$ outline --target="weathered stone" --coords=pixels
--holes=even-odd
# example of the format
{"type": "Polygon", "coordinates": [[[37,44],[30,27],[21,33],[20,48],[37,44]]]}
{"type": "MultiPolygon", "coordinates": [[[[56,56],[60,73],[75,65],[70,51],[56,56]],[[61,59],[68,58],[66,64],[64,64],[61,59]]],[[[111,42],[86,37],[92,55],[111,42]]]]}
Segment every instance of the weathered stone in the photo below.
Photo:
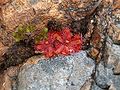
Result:
{"type": "Polygon", "coordinates": [[[119,50],[120,52],[120,46],[118,45],[113,44],[111,50],[112,48],[111,53],[112,53],[119,56],[120,54],[119,50]]]}
{"type": "Polygon", "coordinates": [[[120,41],[120,33],[118,33],[118,37],[117,40],[120,41]]]}
{"type": "Polygon", "coordinates": [[[0,42],[0,47],[1,49],[4,45],[3,46],[2,42],[0,42]]]}
{"type": "Polygon", "coordinates": [[[11,46],[9,45],[13,44],[13,36],[12,32],[5,30],[1,30],[0,33],[0,43],[1,41],[3,45],[6,46],[11,46]]]}
{"type": "Polygon", "coordinates": [[[80,90],[80,89],[89,78],[90,78],[95,66],[93,60],[87,57],[86,58],[86,53],[83,51],[79,52],[69,56],[59,56],[54,58],[48,59],[41,59],[37,64],[31,65],[28,64],[23,66],[18,76],[18,85],[17,83],[18,90],[50,90],[48,89],[55,90],[80,90]]]}
{"type": "Polygon", "coordinates": [[[115,33],[111,33],[112,35],[113,42],[116,44],[120,44],[120,28],[116,27],[118,26],[113,25],[113,32],[115,33]]]}
{"type": "Polygon", "coordinates": [[[2,14],[2,19],[3,19],[5,24],[9,29],[13,29],[14,28],[20,24],[26,23],[27,22],[34,18],[36,14],[38,15],[39,13],[42,17],[44,13],[45,15],[46,13],[46,15],[54,17],[55,15],[55,17],[59,17],[61,15],[58,11],[58,5],[61,1],[62,0],[58,0],[57,2],[49,0],[41,0],[43,1],[39,0],[12,0],[14,1],[10,1],[12,2],[7,4],[1,7],[3,8],[1,8],[2,14]]]}
{"type": "MultiPolygon", "coordinates": [[[[89,90],[91,85],[91,81],[89,81],[89,77],[91,77],[92,72],[94,68],[94,62],[89,58],[87,58],[85,52],[82,51],[80,54],[77,54],[69,56],[65,56],[65,57],[61,56],[51,59],[42,59],[40,58],[36,60],[32,59],[28,64],[22,67],[18,77],[19,82],[15,84],[17,85],[15,86],[13,85],[15,89],[18,88],[18,90],[41,90],[39,89],[46,90],[50,90],[48,89],[57,90],[62,90],[60,89],[67,90],[80,90],[78,89],[85,90],[89,90]],[[50,61],[45,61],[45,60],[49,60],[50,61]]],[[[50,17],[56,18],[60,18],[64,15],[60,13],[62,12],[58,12],[58,4],[63,0],[0,0],[0,5],[2,1],[2,7],[0,7],[0,19],[3,19],[4,23],[7,27],[7,28],[12,29],[19,25],[30,21],[38,16],[38,18],[32,21],[37,23],[41,22],[44,24],[46,23],[47,19],[52,18],[50,17]],[[45,16],[46,21],[42,22],[42,20],[45,16]],[[6,1],[11,1],[10,3],[6,3],[6,1]]],[[[103,90],[106,88],[110,90],[119,90],[120,88],[120,76],[118,75],[112,75],[115,74],[120,74],[120,47],[116,45],[107,48],[110,49],[109,56],[106,67],[104,67],[104,63],[102,62],[98,65],[96,73],[96,81],[97,85],[94,83],[92,87],[92,90],[103,90]]],[[[97,7],[99,5],[102,0],[81,0],[82,3],[85,2],[85,6],[84,4],[77,6],[80,7],[89,6],[90,1],[92,3],[90,8],[81,9],[81,10],[85,10],[82,12],[86,14],[82,16],[82,13],[79,13],[82,17],[91,12],[94,5],[94,2],[100,1],[100,2],[94,6],[97,7]]],[[[115,44],[120,44],[120,29],[116,28],[116,25],[113,32],[112,28],[109,33],[110,33],[111,38],[112,37],[115,44]]],[[[103,45],[99,45],[100,39],[101,37],[99,33],[101,33],[100,31],[98,34],[94,35],[92,42],[93,47],[99,47],[103,45]]],[[[8,83],[4,83],[3,82],[4,89],[8,89],[7,90],[11,88],[11,84],[10,86],[11,81],[9,79],[7,75],[6,77],[6,82],[7,82],[8,79],[8,83]]],[[[2,39],[6,43],[5,39],[7,38],[7,42],[11,40],[8,39],[9,35],[5,33],[5,34],[6,35],[2,34],[2,38],[0,33],[0,39],[2,39]]],[[[95,58],[98,55],[99,51],[94,48],[91,53],[95,58]]],[[[106,3],[105,5],[113,4],[113,0],[106,0],[102,2],[106,3]]],[[[114,9],[119,8],[119,3],[116,3],[116,5],[114,5],[114,9]]],[[[117,13],[116,17],[120,17],[118,12],[112,12],[114,13],[112,14],[117,13]]],[[[70,0],[74,2],[76,3],[80,0],[70,0]]],[[[0,22],[0,29],[1,31],[4,29],[1,29],[2,25],[0,22]]],[[[1,48],[0,54],[3,50],[3,46],[1,50],[1,48]]],[[[118,2],[120,1],[120,0],[114,0],[118,2]]],[[[41,23],[37,26],[43,25],[41,23]]],[[[105,23],[103,23],[104,28],[105,27],[105,23]]],[[[100,11],[101,15],[103,14],[100,11]]],[[[75,13],[73,16],[76,15],[75,13]]],[[[0,90],[2,90],[1,87],[0,90]]]]}
{"type": "MultiPolygon", "coordinates": [[[[15,13],[11,15],[9,14],[10,12],[8,12],[8,15],[4,15],[4,14],[3,12],[3,17],[5,25],[11,30],[20,24],[24,24],[24,23],[29,21],[33,19],[34,15],[34,11],[33,8],[30,8],[30,9],[23,11],[19,13],[18,12],[14,12],[15,13]]],[[[5,12],[7,12],[6,10],[5,12]]],[[[11,13],[12,13],[12,12],[11,12],[11,13]]]]}
{"type": "Polygon", "coordinates": [[[0,23],[1,25],[2,15],[2,10],[0,6],[0,23]]]}
{"type": "MultiPolygon", "coordinates": [[[[118,63],[120,62],[120,54],[119,49],[120,51],[120,46],[118,45],[112,44],[108,43],[110,44],[107,44],[107,51],[109,55],[108,59],[106,60],[107,62],[107,66],[108,68],[117,69],[115,70],[120,71],[116,68],[120,66],[119,65],[118,63]]],[[[110,42],[110,39],[109,40],[110,42]]],[[[119,72],[118,71],[118,73],[119,73],[119,72]]]]}
{"type": "Polygon", "coordinates": [[[89,53],[92,58],[96,59],[99,53],[99,51],[95,48],[91,48],[90,52],[89,53]]]}
{"type": "Polygon", "coordinates": [[[114,68],[118,62],[119,59],[117,55],[110,55],[108,58],[107,62],[107,66],[111,68],[114,68]]]}
{"type": "Polygon", "coordinates": [[[120,74],[120,60],[115,67],[114,70],[114,74],[120,74]]]}
{"type": "Polygon", "coordinates": [[[9,47],[4,46],[0,41],[0,57],[5,53],[8,48],[9,47]]]}
{"type": "MultiPolygon", "coordinates": [[[[91,90],[105,90],[107,89],[103,89],[98,86],[94,83],[92,86],[91,90]]],[[[118,90],[120,89],[116,89],[116,88],[112,83],[109,89],[106,90],[118,90]]]]}
{"type": "Polygon", "coordinates": [[[3,47],[1,48],[0,49],[0,57],[7,51],[8,47],[3,47]]]}
{"type": "Polygon", "coordinates": [[[120,0],[115,0],[113,4],[113,8],[116,9],[120,9],[120,4],[119,6],[120,0]]]}
{"type": "MultiPolygon", "coordinates": [[[[109,59],[110,62],[111,60],[111,65],[113,65],[114,69],[113,68],[114,74],[120,74],[120,51],[119,53],[120,49],[120,46],[118,45],[113,45],[111,49],[110,55],[108,59],[109,59]]],[[[110,64],[109,61],[108,63],[110,64]]]]}
{"type": "Polygon", "coordinates": [[[30,20],[31,18],[31,17],[34,13],[31,8],[27,2],[27,0],[13,0],[9,3],[8,3],[1,7],[2,11],[2,18],[4,22],[5,25],[10,29],[11,29],[15,28],[18,24],[23,23],[27,20],[25,19],[30,20]]]}
{"type": "MultiPolygon", "coordinates": [[[[5,20],[9,18],[10,17],[12,17],[17,11],[17,13],[21,13],[23,11],[30,9],[29,4],[28,6],[27,0],[15,0],[10,3],[8,3],[8,4],[3,6],[2,8],[3,16],[5,20]]],[[[13,16],[13,18],[14,18],[14,17],[13,16]]]]}
{"type": "Polygon", "coordinates": [[[82,87],[80,90],[91,90],[91,86],[93,81],[94,80],[90,79],[87,81],[86,82],[82,87]]]}
{"type": "Polygon", "coordinates": [[[18,70],[18,67],[12,67],[10,68],[4,72],[5,73],[0,74],[0,90],[16,90],[14,87],[16,82],[15,82],[18,70]]]}
{"type": "Polygon", "coordinates": [[[112,84],[110,85],[114,86],[115,90],[119,90],[120,88],[120,76],[115,76],[115,74],[112,78],[112,80],[110,79],[112,82],[112,84]]]}
{"type": "Polygon", "coordinates": [[[116,36],[116,38],[114,42],[114,43],[119,45],[120,43],[120,32],[118,32],[116,36]]]}
{"type": "Polygon", "coordinates": [[[120,49],[120,46],[119,45],[111,44],[110,43],[110,38],[109,40],[109,44],[107,44],[107,49],[108,47],[107,51],[109,55],[108,59],[106,61],[108,62],[106,64],[107,68],[111,69],[110,68],[112,69],[114,74],[117,75],[115,74],[120,74],[120,51],[119,53],[120,49]]]}
{"type": "Polygon", "coordinates": [[[111,69],[108,69],[104,67],[104,63],[103,62],[99,64],[97,68],[96,75],[96,82],[99,87],[103,89],[108,89],[110,85],[110,79],[109,79],[111,76],[113,74],[111,69]]]}
{"type": "Polygon", "coordinates": [[[100,30],[98,29],[96,29],[96,32],[95,30],[92,36],[91,42],[94,47],[100,48],[100,44],[101,40],[100,30]]]}
{"type": "Polygon", "coordinates": [[[0,0],[0,5],[3,5],[9,2],[10,1],[12,0],[0,0]]]}
{"type": "Polygon", "coordinates": [[[120,28],[120,24],[117,24],[117,27],[120,28]]]}
{"type": "Polygon", "coordinates": [[[91,90],[105,90],[101,88],[94,83],[93,84],[91,88],[91,90]]]}
{"type": "Polygon", "coordinates": [[[99,90],[99,89],[97,89],[99,86],[100,89],[100,90],[105,90],[103,89],[112,90],[119,90],[120,88],[120,76],[118,76],[114,75],[112,68],[113,70],[112,66],[111,68],[107,66],[105,67],[104,63],[102,61],[98,66],[96,72],[96,81],[95,79],[96,84],[93,90],[98,90],[99,90]]]}

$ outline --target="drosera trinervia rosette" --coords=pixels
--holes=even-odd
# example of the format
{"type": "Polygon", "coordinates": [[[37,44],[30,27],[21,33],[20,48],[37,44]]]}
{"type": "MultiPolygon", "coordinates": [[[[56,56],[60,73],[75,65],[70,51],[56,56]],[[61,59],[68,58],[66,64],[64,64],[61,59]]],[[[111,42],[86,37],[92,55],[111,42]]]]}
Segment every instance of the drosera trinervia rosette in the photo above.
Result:
{"type": "Polygon", "coordinates": [[[47,39],[42,40],[38,42],[35,46],[35,50],[42,53],[43,54],[47,57],[53,57],[53,56],[62,54],[63,55],[69,55],[69,54],[77,52],[81,50],[83,41],[82,40],[82,35],[78,34],[74,34],[74,35],[69,31],[71,31],[70,29],[66,27],[59,31],[49,31],[47,34],[47,39]]]}

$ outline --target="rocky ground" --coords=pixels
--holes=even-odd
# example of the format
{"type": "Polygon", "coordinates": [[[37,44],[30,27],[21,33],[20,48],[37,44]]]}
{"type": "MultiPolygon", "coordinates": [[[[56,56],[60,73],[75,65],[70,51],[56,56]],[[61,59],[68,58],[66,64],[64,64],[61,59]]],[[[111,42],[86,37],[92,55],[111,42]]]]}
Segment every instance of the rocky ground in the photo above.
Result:
{"type": "MultiPolygon", "coordinates": [[[[118,22],[120,17],[118,7],[120,9],[119,5],[120,0],[116,0],[118,4],[114,3],[114,8],[117,8],[114,12],[113,19],[117,21],[117,25],[113,25],[109,30],[110,31],[109,33],[110,37],[107,37],[106,49],[107,56],[103,57],[105,58],[98,61],[100,62],[96,64],[97,58],[92,58],[88,57],[88,51],[90,50],[81,50],[80,52],[72,54],[73,55],[63,56],[59,56],[52,58],[44,58],[46,57],[40,55],[38,56],[34,56],[26,60],[27,62],[24,63],[17,66],[12,66],[10,67],[1,74],[0,75],[0,90],[120,90],[120,29],[120,25],[118,22]]],[[[29,21],[31,21],[37,25],[37,28],[41,28],[43,24],[47,22],[45,21],[52,17],[58,18],[58,19],[63,17],[63,12],[61,15],[61,12],[55,13],[58,7],[58,3],[62,2],[60,1],[62,0],[53,0],[54,4],[48,1],[30,0],[0,0],[0,12],[2,12],[2,16],[0,16],[0,20],[4,18],[4,22],[0,21],[0,56],[2,56],[7,50],[12,43],[14,43],[13,37],[11,33],[17,25],[25,23],[29,21]],[[45,18],[44,22],[40,22],[41,18],[42,18],[49,15],[49,17],[45,18]],[[51,7],[52,5],[52,9],[47,13],[48,8],[51,7]],[[42,17],[40,13],[42,13],[42,17]],[[41,25],[41,27],[38,26],[41,25]]],[[[104,1],[112,3],[115,0],[106,0],[104,1]]],[[[94,56],[96,52],[91,52],[92,56],[94,56]]],[[[86,2],[88,3],[80,6],[80,7],[84,7],[83,6],[88,4],[90,2],[86,2]]],[[[96,7],[96,5],[100,3],[98,3],[94,6],[96,7]]],[[[78,0],[74,0],[72,1],[76,1],[78,0]]]]}
{"type": "Polygon", "coordinates": [[[81,51],[77,53],[73,54],[69,56],[59,56],[54,58],[48,59],[47,59],[44,57],[39,56],[35,56],[31,58],[23,65],[20,68],[14,67],[9,68],[6,72],[3,79],[4,82],[2,83],[1,81],[2,86],[1,90],[119,90],[120,88],[120,54],[119,49],[120,51],[120,46],[118,45],[112,44],[114,45],[109,45],[109,50],[111,51],[107,62],[102,61],[97,65],[96,66],[95,61],[90,58],[86,56],[86,51],[81,51]]]}

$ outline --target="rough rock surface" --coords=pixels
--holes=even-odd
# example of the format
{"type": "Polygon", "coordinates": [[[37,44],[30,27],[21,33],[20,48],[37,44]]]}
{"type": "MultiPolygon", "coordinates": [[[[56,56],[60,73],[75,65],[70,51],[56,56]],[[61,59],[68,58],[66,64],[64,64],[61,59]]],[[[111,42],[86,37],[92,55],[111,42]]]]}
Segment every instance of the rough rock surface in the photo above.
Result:
{"type": "Polygon", "coordinates": [[[120,49],[120,46],[118,45],[113,44],[110,49],[109,56],[107,64],[108,67],[113,69],[115,75],[116,74],[120,74],[120,67],[119,69],[120,65],[120,51],[119,53],[120,49]]]}
{"type": "Polygon", "coordinates": [[[33,65],[24,65],[19,73],[18,78],[18,87],[17,85],[18,90],[80,90],[80,89],[84,84],[87,80],[91,78],[91,75],[95,67],[94,61],[86,56],[86,52],[85,51],[81,51],[81,52],[73,54],[74,55],[66,56],[59,56],[54,58],[48,59],[44,59],[39,61],[37,64],[33,65]]]}
{"type": "Polygon", "coordinates": [[[120,90],[120,77],[119,72],[120,74],[120,67],[119,69],[120,65],[120,51],[119,53],[120,49],[120,46],[118,45],[113,44],[113,45],[110,46],[109,44],[108,49],[109,55],[107,63],[104,63],[102,60],[97,67],[95,77],[96,77],[95,81],[97,82],[92,85],[92,90],[105,90],[103,89],[112,90],[120,90]]]}
{"type": "Polygon", "coordinates": [[[120,47],[119,45],[112,44],[110,45],[109,43],[108,48],[109,56],[105,63],[102,60],[96,67],[96,72],[95,69],[95,65],[94,60],[91,59],[86,56],[86,52],[84,51],[67,56],[59,56],[54,58],[48,59],[44,58],[40,56],[39,57],[37,56],[33,58],[28,59],[28,61],[22,66],[18,72],[17,76],[12,76],[7,78],[3,84],[7,85],[2,88],[11,88],[11,90],[119,90],[120,86],[120,79],[119,70],[120,70],[119,66],[120,56],[119,57],[120,53],[119,51],[120,47]],[[15,80],[13,80],[9,81],[12,83],[8,83],[9,78],[13,78],[15,77],[15,80]],[[94,74],[95,72],[95,78],[93,78],[94,74]]]}
{"type": "MultiPolygon", "coordinates": [[[[108,60],[104,60],[106,61],[106,65],[103,64],[105,63],[101,61],[98,65],[95,72],[95,80],[91,79],[94,73],[93,72],[95,68],[95,64],[93,60],[87,57],[85,52],[83,51],[80,52],[73,55],[62,57],[64,56],[55,57],[57,58],[45,59],[41,59],[39,58],[40,61],[33,65],[29,64],[22,66],[21,71],[20,71],[18,76],[14,76],[6,73],[4,76],[0,76],[0,86],[0,90],[116,90],[120,90],[120,45],[114,45],[116,44],[120,44],[120,29],[116,28],[115,28],[114,32],[110,33],[110,36],[113,36],[113,40],[115,44],[111,45],[107,47],[108,49],[109,55],[108,60]],[[17,82],[12,82],[15,81],[11,79],[11,76],[17,82]],[[3,85],[3,89],[1,87],[3,85]],[[95,81],[94,83],[92,82],[95,81]]],[[[12,42],[12,35],[10,38],[10,33],[6,32],[2,33],[5,27],[7,29],[6,31],[12,30],[14,28],[20,24],[23,24],[32,20],[33,18],[32,22],[36,24],[38,22],[44,21],[43,16],[47,17],[48,16],[58,18],[62,17],[62,13],[58,11],[58,5],[61,1],[65,1],[63,0],[0,0],[0,4],[2,7],[0,6],[0,20],[4,20],[3,21],[0,25],[0,38],[2,42],[0,45],[0,55],[2,55],[6,49],[6,46],[4,49],[2,44],[4,44],[3,41],[7,43],[9,43],[8,41],[12,42]],[[48,9],[51,8],[51,10],[48,9]]],[[[115,21],[119,21],[120,17],[119,10],[115,14],[116,10],[115,9],[115,12],[113,12],[118,19],[118,20],[115,21]]],[[[120,8],[119,5],[120,0],[115,0],[114,1],[118,1],[117,2],[114,8],[120,8]]],[[[113,0],[104,0],[107,1],[113,3],[113,1],[113,0]]],[[[94,1],[92,2],[99,1],[97,0],[86,0],[89,1],[94,1]]],[[[40,22],[37,26],[38,26],[42,25],[41,24],[40,22]]],[[[89,8],[85,9],[90,11],[89,8]]],[[[75,1],[79,1],[77,0],[72,0],[75,1]]],[[[85,0],[80,0],[83,1],[87,1],[85,0]]],[[[120,27],[120,25],[117,26],[120,27]]],[[[9,45],[4,45],[7,46],[9,45]]]]}
{"type": "Polygon", "coordinates": [[[114,86],[115,89],[112,90],[119,90],[120,88],[120,76],[118,75],[114,75],[112,69],[107,67],[104,67],[104,63],[102,62],[98,65],[96,75],[96,83],[97,85],[94,84],[92,88],[92,90],[104,90],[105,89],[109,90],[111,89],[109,88],[114,86]]]}
{"type": "Polygon", "coordinates": [[[49,0],[11,0],[11,2],[7,3],[1,7],[1,11],[2,17],[3,20],[5,25],[11,30],[20,24],[23,24],[31,20],[37,15],[39,14],[40,15],[47,14],[48,16],[48,10],[49,12],[49,16],[53,16],[57,17],[61,14],[60,13],[56,15],[57,11],[58,13],[57,7],[58,9],[58,4],[62,1],[60,0],[55,1],[51,0],[53,1],[49,0]],[[49,9],[49,8],[51,8],[50,12],[49,9]]]}
{"type": "Polygon", "coordinates": [[[110,84],[111,84],[111,80],[113,77],[112,78],[113,73],[112,70],[104,67],[104,63],[102,62],[98,65],[96,73],[96,82],[99,87],[104,89],[109,88],[110,84]]]}

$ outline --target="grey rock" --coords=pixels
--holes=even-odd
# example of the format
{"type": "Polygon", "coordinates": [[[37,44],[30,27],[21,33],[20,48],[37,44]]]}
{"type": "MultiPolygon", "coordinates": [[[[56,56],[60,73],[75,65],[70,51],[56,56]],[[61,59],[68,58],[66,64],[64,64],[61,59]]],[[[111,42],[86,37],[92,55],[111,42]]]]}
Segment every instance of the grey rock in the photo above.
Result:
{"type": "Polygon", "coordinates": [[[110,79],[112,78],[113,72],[112,70],[105,67],[104,68],[104,64],[105,63],[101,62],[100,63],[97,67],[96,73],[95,78],[96,76],[96,83],[99,87],[104,89],[109,88],[110,84],[111,84],[110,79]]]}
{"type": "Polygon", "coordinates": [[[96,77],[95,80],[94,84],[92,86],[92,90],[105,90],[103,89],[112,90],[120,90],[120,75],[116,75],[114,74],[119,74],[119,70],[120,70],[119,66],[120,64],[119,65],[120,59],[120,46],[118,45],[112,44],[110,41],[109,39],[109,43],[107,43],[108,52],[107,50],[109,57],[108,56],[108,60],[104,60],[108,62],[106,63],[102,61],[97,65],[95,76],[96,77]]]}
{"type": "Polygon", "coordinates": [[[120,61],[119,61],[113,70],[115,75],[116,75],[120,74],[120,61]]]}
{"type": "Polygon", "coordinates": [[[100,63],[97,68],[96,75],[96,83],[97,87],[102,88],[100,89],[105,89],[109,90],[109,87],[114,86],[115,88],[115,90],[120,90],[120,75],[114,75],[113,72],[112,68],[105,67],[103,62],[100,62],[100,63]]]}
{"type": "Polygon", "coordinates": [[[80,90],[91,90],[91,86],[93,81],[94,80],[90,79],[88,80],[87,80],[80,90]]]}
{"type": "Polygon", "coordinates": [[[108,56],[107,66],[113,69],[114,74],[120,74],[120,46],[118,45],[113,44],[110,48],[109,46],[110,51],[109,52],[109,58],[108,56]]]}
{"type": "Polygon", "coordinates": [[[114,86],[115,90],[120,90],[120,76],[118,76],[114,75],[112,79],[113,82],[112,83],[114,86]]]}
{"type": "Polygon", "coordinates": [[[118,55],[120,58],[120,45],[117,45],[113,44],[112,47],[111,53],[118,55]]]}
{"type": "Polygon", "coordinates": [[[29,0],[30,4],[35,4],[39,2],[41,0],[29,0]]]}
{"type": "Polygon", "coordinates": [[[18,82],[17,89],[20,90],[80,90],[80,89],[88,79],[90,79],[92,73],[95,67],[94,61],[86,56],[86,52],[85,51],[81,51],[81,52],[73,54],[69,56],[59,56],[54,58],[48,59],[44,59],[39,61],[37,64],[33,65],[26,65],[22,67],[20,72],[19,73],[18,78],[18,82]]]}
{"type": "Polygon", "coordinates": [[[119,27],[120,29],[120,23],[116,25],[119,27]]]}
{"type": "Polygon", "coordinates": [[[92,88],[91,86],[91,90],[105,90],[96,85],[96,83],[93,83],[92,88]]]}

